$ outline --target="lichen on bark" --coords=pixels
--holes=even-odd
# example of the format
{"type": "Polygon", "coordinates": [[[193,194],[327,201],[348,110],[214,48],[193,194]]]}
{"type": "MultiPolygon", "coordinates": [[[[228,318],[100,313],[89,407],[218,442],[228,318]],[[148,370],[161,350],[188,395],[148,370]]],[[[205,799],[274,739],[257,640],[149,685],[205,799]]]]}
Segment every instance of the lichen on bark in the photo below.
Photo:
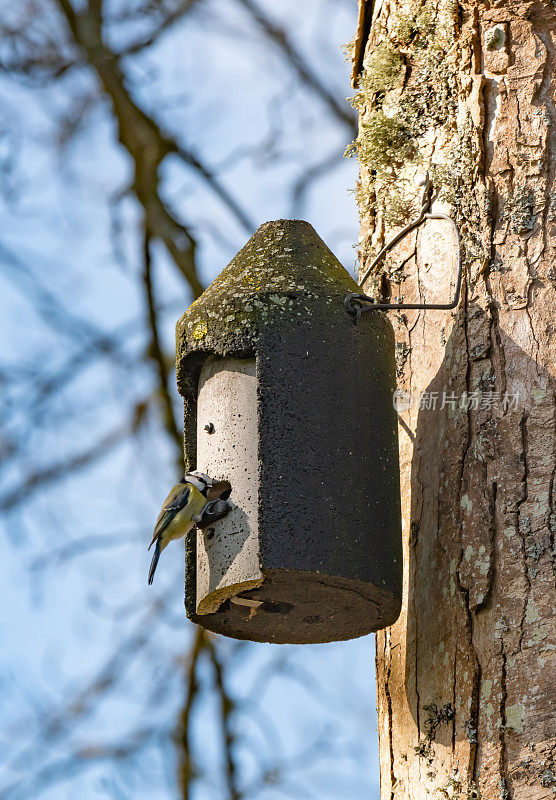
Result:
{"type": "MultiPolygon", "coordinates": [[[[423,4],[413,3],[406,12],[391,14],[373,29],[372,47],[368,48],[352,105],[361,113],[359,135],[346,151],[346,156],[357,154],[365,179],[365,189],[358,191],[357,198],[363,213],[376,213],[386,225],[406,221],[412,211],[418,192],[412,179],[416,170],[427,161],[428,147],[422,136],[434,125],[455,128],[454,80],[450,69],[449,54],[454,42],[453,3],[446,2],[441,14],[429,0],[423,4]],[[372,183],[372,200],[367,188],[372,183]]],[[[443,169],[441,164],[433,164],[433,170],[443,191],[448,191],[450,171],[443,169]]]]}

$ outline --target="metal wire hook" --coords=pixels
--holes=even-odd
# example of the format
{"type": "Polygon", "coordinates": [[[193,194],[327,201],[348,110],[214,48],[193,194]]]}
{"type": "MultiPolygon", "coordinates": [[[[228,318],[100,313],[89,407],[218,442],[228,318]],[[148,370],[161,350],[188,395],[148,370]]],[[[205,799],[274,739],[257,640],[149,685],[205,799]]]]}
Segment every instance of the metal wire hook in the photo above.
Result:
{"type": "Polygon", "coordinates": [[[453,219],[446,214],[430,212],[432,202],[433,188],[428,171],[424,180],[421,209],[417,218],[408,224],[383,247],[372,262],[359,282],[359,286],[363,285],[376,266],[397,243],[426,220],[443,220],[450,223],[455,234],[457,249],[457,272],[455,293],[451,302],[443,304],[397,304],[375,303],[373,298],[363,293],[350,293],[343,302],[347,311],[353,317],[356,324],[362,313],[375,310],[407,309],[412,310],[450,310],[457,307],[460,298],[462,278],[462,263],[459,231],[453,219]]]}

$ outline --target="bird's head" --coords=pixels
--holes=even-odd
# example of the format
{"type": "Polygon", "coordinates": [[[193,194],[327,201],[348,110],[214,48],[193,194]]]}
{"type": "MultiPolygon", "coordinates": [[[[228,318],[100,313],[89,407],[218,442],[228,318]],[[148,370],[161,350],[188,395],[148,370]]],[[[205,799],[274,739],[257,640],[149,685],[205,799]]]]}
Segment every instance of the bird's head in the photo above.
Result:
{"type": "Polygon", "coordinates": [[[187,472],[181,482],[190,483],[197,488],[209,502],[217,499],[227,500],[230,496],[231,492],[231,484],[227,481],[218,481],[213,479],[208,475],[199,471],[187,472]]]}

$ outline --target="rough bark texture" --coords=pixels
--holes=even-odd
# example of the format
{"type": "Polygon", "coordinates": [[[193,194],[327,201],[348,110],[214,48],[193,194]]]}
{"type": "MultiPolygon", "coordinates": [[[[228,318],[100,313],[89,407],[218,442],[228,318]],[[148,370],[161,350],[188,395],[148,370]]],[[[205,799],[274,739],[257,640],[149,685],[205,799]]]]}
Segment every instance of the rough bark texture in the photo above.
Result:
{"type": "MultiPolygon", "coordinates": [[[[554,339],[556,217],[554,67],[556,55],[556,9],[552,3],[407,3],[385,0],[376,4],[355,102],[361,113],[360,133],[354,146],[362,163],[358,197],[362,220],[360,247],[362,272],[398,223],[415,213],[414,173],[430,168],[440,195],[433,207],[451,212],[462,231],[466,281],[458,312],[391,312],[397,341],[399,388],[409,391],[415,404],[399,412],[405,567],[404,607],[398,623],[376,636],[382,798],[552,798],[556,790],[554,696],[555,692],[554,495],[555,450],[554,339]]],[[[440,302],[449,296],[454,257],[451,236],[441,223],[430,223],[398,247],[365,288],[395,300],[440,302]]]]}

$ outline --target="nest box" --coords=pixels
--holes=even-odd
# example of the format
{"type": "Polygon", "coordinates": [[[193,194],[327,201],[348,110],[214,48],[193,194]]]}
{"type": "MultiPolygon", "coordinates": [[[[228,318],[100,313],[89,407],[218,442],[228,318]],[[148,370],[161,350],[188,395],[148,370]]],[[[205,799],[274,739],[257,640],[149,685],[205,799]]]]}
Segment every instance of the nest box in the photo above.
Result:
{"type": "Polygon", "coordinates": [[[177,370],[179,390],[184,399],[186,466],[232,482],[231,513],[203,530],[193,530],[186,541],[186,610],[189,617],[209,630],[236,638],[281,643],[323,642],[357,637],[392,624],[400,612],[402,588],[402,558],[397,419],[393,404],[395,385],[394,335],[388,319],[380,312],[366,315],[356,326],[344,307],[344,297],[358,286],[307,222],[282,220],[264,224],[177,323],[177,370]]]}

